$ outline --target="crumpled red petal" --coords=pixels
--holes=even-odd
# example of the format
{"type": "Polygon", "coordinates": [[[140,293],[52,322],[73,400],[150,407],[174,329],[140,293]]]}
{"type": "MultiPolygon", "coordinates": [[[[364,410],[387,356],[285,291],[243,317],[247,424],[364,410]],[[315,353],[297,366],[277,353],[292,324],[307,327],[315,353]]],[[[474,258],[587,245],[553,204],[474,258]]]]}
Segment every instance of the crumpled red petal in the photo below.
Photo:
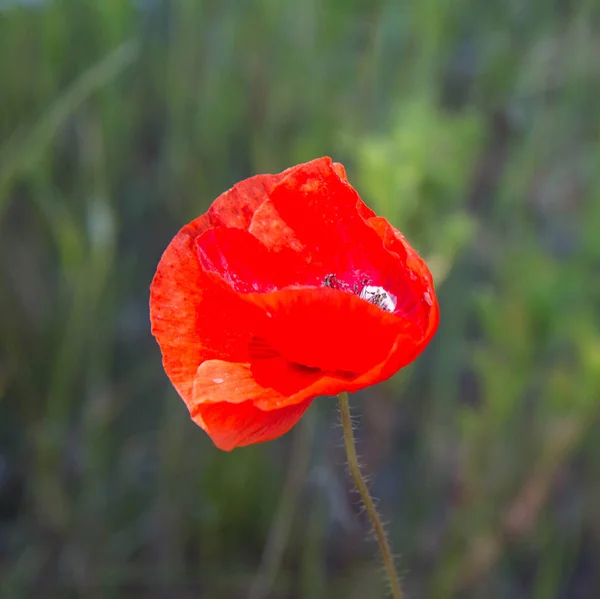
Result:
{"type": "Polygon", "coordinates": [[[269,196],[275,186],[293,170],[299,167],[294,167],[275,175],[267,174],[254,176],[237,183],[230,189],[219,196],[213,203],[205,215],[206,228],[223,226],[244,229],[248,229],[253,215],[256,210],[269,196]]]}
{"type": "Polygon", "coordinates": [[[338,278],[350,285],[367,276],[374,283],[395,294],[394,287],[398,285],[399,266],[398,257],[384,250],[378,233],[364,219],[373,216],[372,211],[366,207],[356,192],[345,180],[340,178],[330,159],[321,159],[307,164],[301,169],[294,169],[274,187],[270,196],[255,214],[251,226],[251,231],[269,247],[270,238],[263,237],[255,223],[263,211],[271,210],[271,224],[277,216],[303,245],[303,251],[310,256],[311,261],[322,265],[322,274],[335,273],[338,278]]]}
{"type": "Polygon", "coordinates": [[[320,285],[324,276],[312,265],[307,264],[300,254],[286,247],[277,252],[268,248],[258,239],[246,230],[222,227],[215,229],[209,229],[196,239],[196,248],[200,263],[204,269],[218,274],[236,291],[241,293],[260,292],[267,292],[291,286],[308,285],[320,285]]]}
{"type": "Polygon", "coordinates": [[[368,223],[379,235],[385,248],[399,257],[403,271],[410,274],[405,279],[405,291],[397,296],[396,312],[420,326],[423,335],[427,343],[435,332],[439,323],[439,307],[435,295],[432,275],[424,261],[410,245],[404,236],[383,217],[373,217],[368,219],[368,223]]]}
{"type": "Polygon", "coordinates": [[[192,412],[198,404],[225,401],[233,403],[250,400],[263,410],[274,410],[322,394],[334,395],[343,390],[356,390],[378,382],[390,376],[387,364],[393,362],[395,370],[409,362],[422,348],[422,339],[414,336],[415,330],[412,324],[355,296],[326,288],[316,289],[301,289],[245,296],[265,310],[265,317],[256,324],[255,335],[249,346],[249,362],[239,363],[210,359],[199,366],[196,375],[192,402],[188,404],[192,412]],[[348,328],[347,319],[357,326],[356,331],[348,328]],[[356,351],[364,345],[371,351],[356,351]]]}
{"type": "Polygon", "coordinates": [[[192,416],[194,421],[207,432],[216,446],[222,450],[229,451],[235,448],[272,440],[288,432],[299,420],[312,402],[312,399],[274,411],[266,412],[262,411],[249,401],[235,404],[226,402],[216,403],[200,404],[192,416]]]}
{"type": "Polygon", "coordinates": [[[259,311],[237,294],[219,277],[201,268],[196,251],[195,240],[200,229],[195,220],[179,232],[163,254],[151,286],[150,303],[150,315],[153,334],[161,347],[164,368],[171,381],[184,400],[191,397],[193,382],[199,364],[205,360],[212,359],[246,360],[252,325],[261,315],[259,311]]]}
{"type": "Polygon", "coordinates": [[[255,335],[262,339],[280,355],[292,362],[333,374],[337,373],[347,377],[355,377],[367,371],[386,357],[399,333],[410,334],[412,327],[411,323],[383,310],[353,294],[325,287],[315,288],[289,289],[265,294],[248,294],[247,298],[265,311],[267,317],[259,322],[255,335]]]}
{"type": "Polygon", "coordinates": [[[272,410],[302,401],[310,396],[305,394],[305,390],[321,378],[323,373],[315,369],[305,369],[278,356],[273,358],[259,359],[252,363],[238,363],[221,360],[209,360],[202,363],[198,368],[194,381],[192,398],[188,406],[192,412],[201,404],[222,402],[237,403],[252,401],[264,410],[272,410]],[[265,375],[264,377],[256,376],[257,369],[265,375]],[[296,394],[300,395],[293,401],[289,399],[296,394]]]}

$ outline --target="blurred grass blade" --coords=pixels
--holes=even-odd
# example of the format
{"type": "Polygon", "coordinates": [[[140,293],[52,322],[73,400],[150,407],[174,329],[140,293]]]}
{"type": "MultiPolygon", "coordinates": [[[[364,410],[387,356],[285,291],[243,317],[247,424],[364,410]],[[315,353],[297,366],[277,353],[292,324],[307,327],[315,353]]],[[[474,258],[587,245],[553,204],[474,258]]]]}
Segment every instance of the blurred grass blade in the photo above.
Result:
{"type": "Polygon", "coordinates": [[[0,217],[5,204],[10,187],[15,178],[35,165],[49,145],[56,133],[74,111],[89,97],[116,77],[136,59],[139,54],[139,44],[135,41],[128,41],[109,53],[105,57],[82,74],[49,108],[28,133],[16,133],[2,148],[0,152],[0,217]]]}

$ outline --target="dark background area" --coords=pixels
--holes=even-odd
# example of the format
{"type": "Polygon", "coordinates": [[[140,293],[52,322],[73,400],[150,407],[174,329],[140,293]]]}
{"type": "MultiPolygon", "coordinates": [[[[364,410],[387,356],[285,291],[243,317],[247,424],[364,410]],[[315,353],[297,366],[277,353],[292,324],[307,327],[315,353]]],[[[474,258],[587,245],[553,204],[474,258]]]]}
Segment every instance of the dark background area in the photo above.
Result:
{"type": "Polygon", "coordinates": [[[600,595],[600,3],[595,0],[332,0],[326,1],[0,0],[0,598],[355,599],[383,597],[382,568],[363,513],[347,478],[334,398],[319,398],[293,432],[276,441],[227,453],[218,451],[190,418],[162,370],[159,350],[148,329],[148,287],[162,251],[180,226],[204,211],[217,195],[242,178],[327,155],[346,164],[350,180],[368,204],[400,228],[433,269],[441,307],[441,325],[435,340],[417,362],[390,381],[353,396],[361,458],[387,524],[409,599],[596,599],[600,595]]]}

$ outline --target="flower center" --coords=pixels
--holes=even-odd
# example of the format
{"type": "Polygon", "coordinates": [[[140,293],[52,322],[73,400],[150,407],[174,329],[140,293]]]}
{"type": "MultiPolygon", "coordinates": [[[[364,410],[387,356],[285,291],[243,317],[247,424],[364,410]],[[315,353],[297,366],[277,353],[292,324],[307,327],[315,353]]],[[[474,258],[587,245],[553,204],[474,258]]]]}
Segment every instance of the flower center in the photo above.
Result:
{"type": "Polygon", "coordinates": [[[392,312],[395,310],[397,302],[395,297],[381,286],[365,285],[359,293],[359,297],[373,304],[386,311],[392,312]]]}
{"type": "Polygon", "coordinates": [[[397,300],[395,296],[380,286],[372,285],[370,279],[364,278],[358,283],[351,285],[339,280],[335,274],[327,274],[322,283],[323,286],[354,293],[364,300],[375,305],[381,309],[392,313],[396,308],[397,304],[397,300]]]}

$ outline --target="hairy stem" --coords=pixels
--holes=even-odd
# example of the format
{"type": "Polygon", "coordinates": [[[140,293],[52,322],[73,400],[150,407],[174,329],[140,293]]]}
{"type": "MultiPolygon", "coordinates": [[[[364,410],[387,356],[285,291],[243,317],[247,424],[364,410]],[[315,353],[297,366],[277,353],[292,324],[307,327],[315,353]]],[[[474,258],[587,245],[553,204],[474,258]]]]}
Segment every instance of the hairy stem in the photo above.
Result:
{"type": "Polygon", "coordinates": [[[403,599],[402,593],[389,543],[366,483],[361,473],[356,452],[347,393],[343,392],[338,395],[345,446],[350,472],[361,497],[377,539],[394,599],[403,599]]]}

